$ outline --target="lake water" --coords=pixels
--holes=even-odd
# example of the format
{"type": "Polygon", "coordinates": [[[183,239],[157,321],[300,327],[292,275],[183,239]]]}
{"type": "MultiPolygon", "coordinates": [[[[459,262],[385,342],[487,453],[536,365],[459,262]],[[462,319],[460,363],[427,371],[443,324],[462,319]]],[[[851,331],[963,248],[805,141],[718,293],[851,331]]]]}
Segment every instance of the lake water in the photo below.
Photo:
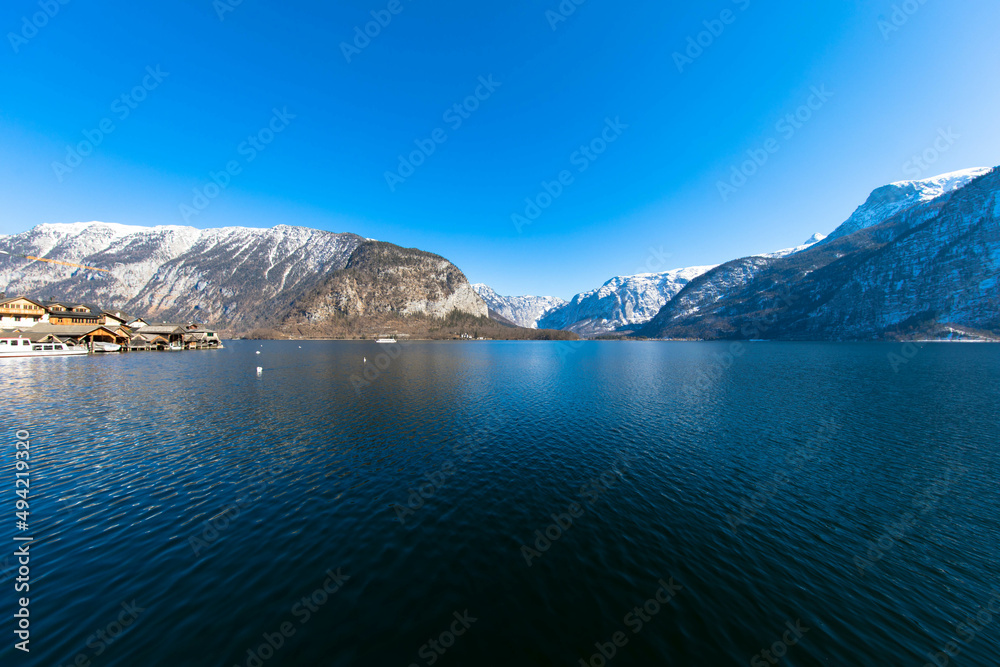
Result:
{"type": "Polygon", "coordinates": [[[0,360],[4,406],[4,541],[13,546],[15,431],[31,433],[31,654],[14,651],[12,547],[4,550],[2,665],[400,665],[903,665],[944,664],[945,649],[957,654],[951,665],[998,665],[1000,653],[999,348],[988,345],[897,345],[747,343],[734,351],[723,343],[404,343],[235,341],[218,351],[113,355],[82,358],[0,360]]]}

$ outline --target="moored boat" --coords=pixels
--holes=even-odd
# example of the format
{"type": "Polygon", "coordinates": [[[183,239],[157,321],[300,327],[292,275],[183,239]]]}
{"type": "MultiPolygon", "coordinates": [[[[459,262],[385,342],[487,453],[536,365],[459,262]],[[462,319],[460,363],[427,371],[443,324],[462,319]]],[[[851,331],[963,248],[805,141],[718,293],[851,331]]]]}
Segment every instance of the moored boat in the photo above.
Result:
{"type": "Polygon", "coordinates": [[[89,353],[85,348],[73,346],[62,342],[56,342],[32,343],[28,338],[18,337],[0,337],[0,358],[16,357],[65,356],[85,355],[89,353]]]}

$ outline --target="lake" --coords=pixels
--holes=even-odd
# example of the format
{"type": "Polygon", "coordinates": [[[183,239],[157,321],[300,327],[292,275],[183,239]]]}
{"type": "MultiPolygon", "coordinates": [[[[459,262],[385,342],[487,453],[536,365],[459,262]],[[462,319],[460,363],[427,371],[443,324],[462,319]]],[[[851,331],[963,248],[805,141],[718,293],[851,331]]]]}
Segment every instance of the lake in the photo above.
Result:
{"type": "Polygon", "coordinates": [[[3,553],[4,665],[313,665],[905,665],[995,665],[1000,654],[999,347],[959,344],[686,343],[408,342],[392,346],[360,342],[228,341],[225,350],[0,361],[4,398],[5,540],[14,546],[14,446],[19,429],[30,432],[31,655],[13,650],[15,558],[3,553]]]}

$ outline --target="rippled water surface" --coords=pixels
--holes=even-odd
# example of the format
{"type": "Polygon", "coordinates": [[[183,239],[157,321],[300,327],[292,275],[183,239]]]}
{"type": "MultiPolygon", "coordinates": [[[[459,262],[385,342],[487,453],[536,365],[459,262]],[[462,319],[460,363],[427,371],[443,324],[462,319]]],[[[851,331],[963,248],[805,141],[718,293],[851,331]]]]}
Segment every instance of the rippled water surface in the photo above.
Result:
{"type": "Polygon", "coordinates": [[[172,665],[602,665],[604,650],[611,665],[920,665],[949,660],[960,665],[1000,665],[999,353],[994,345],[927,345],[903,365],[898,345],[749,343],[728,357],[729,344],[643,343],[407,343],[391,346],[354,342],[235,342],[218,351],[0,360],[3,394],[4,541],[14,545],[14,432],[31,432],[31,654],[13,650],[14,560],[4,548],[0,664],[103,666],[172,665]]]}

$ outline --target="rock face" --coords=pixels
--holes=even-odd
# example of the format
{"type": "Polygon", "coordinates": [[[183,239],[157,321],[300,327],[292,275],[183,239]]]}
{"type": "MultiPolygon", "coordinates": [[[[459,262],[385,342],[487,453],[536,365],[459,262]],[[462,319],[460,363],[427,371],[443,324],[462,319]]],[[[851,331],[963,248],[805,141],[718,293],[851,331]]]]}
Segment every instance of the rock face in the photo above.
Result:
{"type": "Polygon", "coordinates": [[[531,296],[502,296],[485,284],[479,283],[471,286],[486,303],[491,312],[491,317],[498,318],[524,328],[538,328],[538,321],[546,312],[567,303],[562,298],[546,296],[541,297],[531,296]]]}
{"type": "Polygon", "coordinates": [[[647,322],[676,294],[695,278],[713,268],[711,265],[676,269],[665,272],[613,278],[597,289],[574,296],[572,300],[545,313],[536,325],[545,328],[569,330],[584,335],[595,335],[635,326],[647,322]]]}
{"type": "Polygon", "coordinates": [[[457,267],[443,257],[415,249],[405,249],[385,242],[365,241],[354,250],[344,268],[330,274],[318,285],[295,300],[282,324],[315,323],[339,319],[381,321],[388,317],[403,317],[417,314],[443,318],[455,311],[477,317],[487,317],[489,309],[457,267]]]}
{"type": "MultiPolygon", "coordinates": [[[[857,213],[829,238],[805,250],[783,257],[757,257],[731,261],[699,277],[672,299],[639,333],[651,337],[745,338],[836,340],[861,340],[925,331],[944,324],[995,332],[1000,331],[1000,207],[1000,170],[989,171],[954,187],[942,187],[938,196],[929,199],[912,191],[912,184],[875,190],[876,205],[862,216],[857,213]],[[901,200],[885,194],[907,192],[901,200]],[[876,209],[890,216],[881,220],[876,209]]],[[[954,184],[956,179],[941,177],[942,182],[954,184]]]]}

